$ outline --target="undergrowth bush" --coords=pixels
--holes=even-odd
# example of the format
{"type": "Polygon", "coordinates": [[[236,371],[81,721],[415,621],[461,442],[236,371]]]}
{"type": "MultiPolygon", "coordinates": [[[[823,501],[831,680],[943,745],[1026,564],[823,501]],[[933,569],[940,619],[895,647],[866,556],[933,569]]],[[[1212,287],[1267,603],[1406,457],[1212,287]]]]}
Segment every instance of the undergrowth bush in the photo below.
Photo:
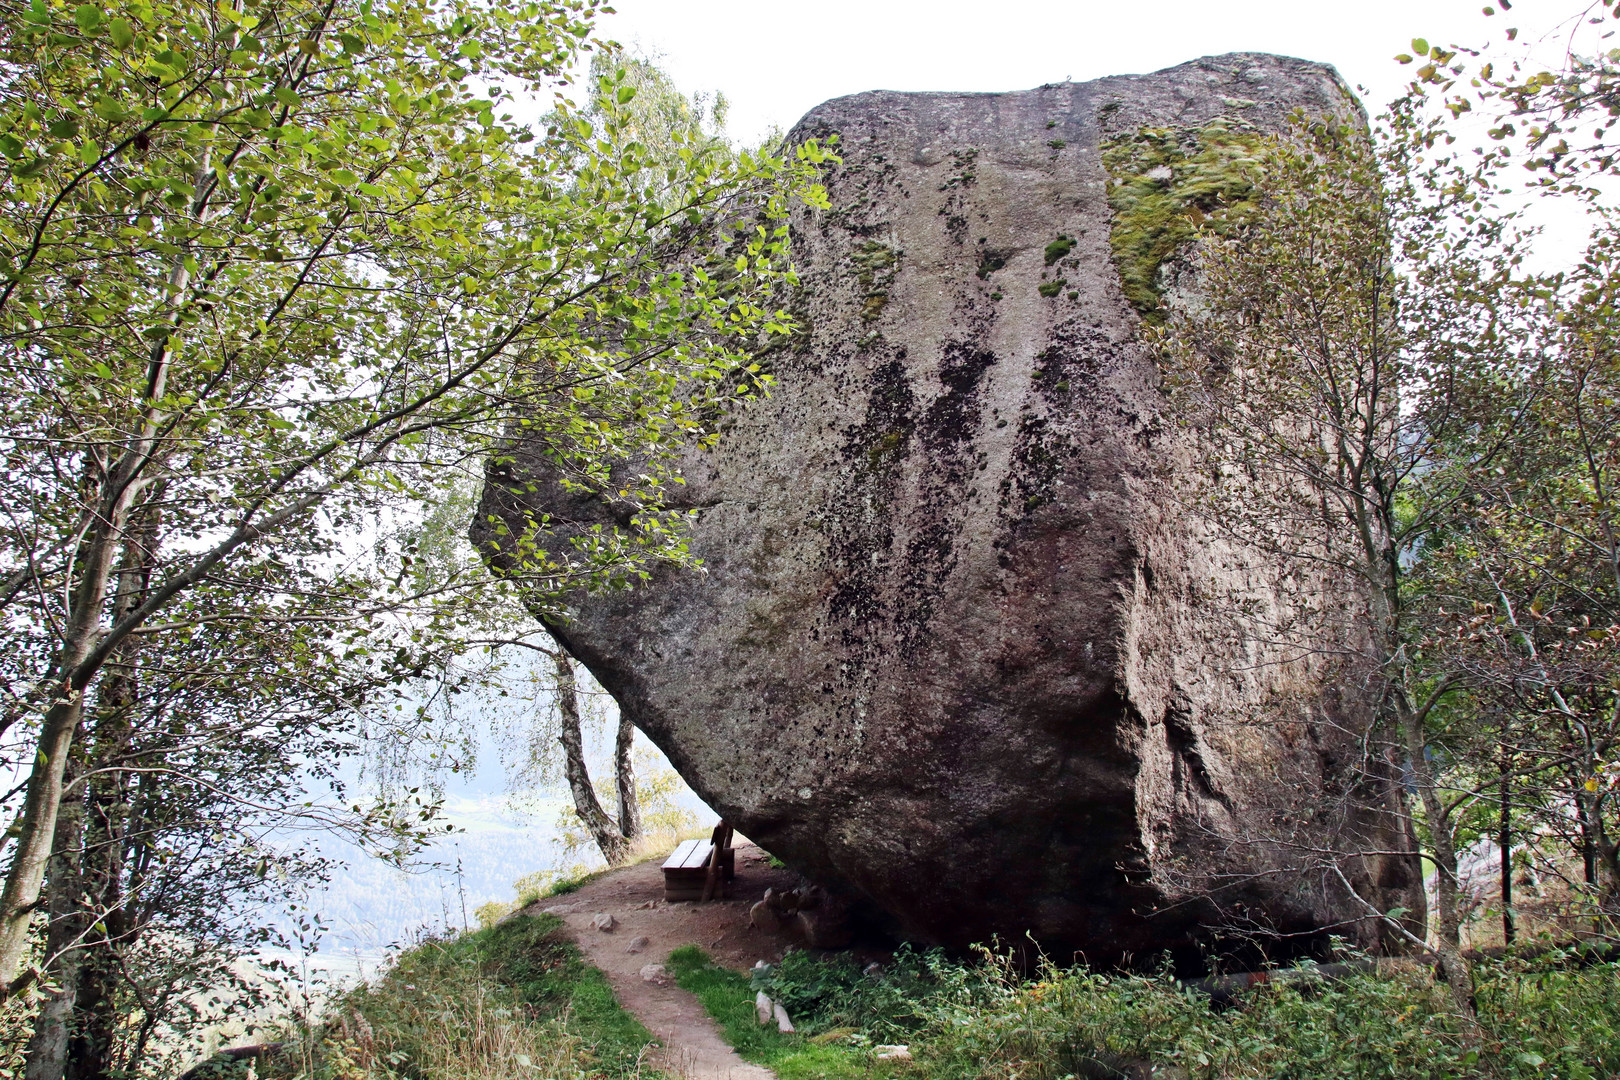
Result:
{"type": "Polygon", "coordinates": [[[1479,1039],[1470,1039],[1445,990],[1425,971],[1360,974],[1334,981],[1263,985],[1247,992],[1236,1006],[1222,1007],[1170,977],[1043,968],[1033,980],[1020,974],[1007,959],[986,953],[974,964],[903,949],[892,963],[868,974],[847,957],[819,958],[795,952],[754,980],[810,1031],[856,1030],[864,1040],[909,1043],[919,1072],[935,1080],[1058,1080],[1079,1077],[1183,1076],[1191,1080],[1372,1080],[1460,1080],[1471,1077],[1500,1077],[1504,1080],[1592,1080],[1620,1075],[1620,970],[1614,964],[1572,969],[1557,953],[1537,961],[1507,960],[1476,967],[1479,1039]]]}
{"type": "Polygon", "coordinates": [[[782,1003],[800,1029],[812,1032],[851,1026],[868,1033],[875,1042],[894,1042],[921,1029],[943,1011],[972,1009],[991,1000],[996,982],[990,968],[951,961],[941,949],[918,950],[903,944],[890,963],[867,970],[846,953],[819,958],[798,950],[787,953],[777,965],[755,971],[753,987],[782,1003]]]}
{"type": "Polygon", "coordinates": [[[753,990],[748,976],[716,964],[699,947],[690,945],[673,950],[667,962],[680,987],[694,994],[721,1029],[724,1036],[743,1059],[769,1067],[780,1080],[884,1080],[905,1071],[901,1063],[880,1061],[873,1057],[871,1040],[858,1037],[851,1039],[806,1038],[806,1032],[781,1033],[774,1023],[762,1025],[756,1019],[753,990]]]}

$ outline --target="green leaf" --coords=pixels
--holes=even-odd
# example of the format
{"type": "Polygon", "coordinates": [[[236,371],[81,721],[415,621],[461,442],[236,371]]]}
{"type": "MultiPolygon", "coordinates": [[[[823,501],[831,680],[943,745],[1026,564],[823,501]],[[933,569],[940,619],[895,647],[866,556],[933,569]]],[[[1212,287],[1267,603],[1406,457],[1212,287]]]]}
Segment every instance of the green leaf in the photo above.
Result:
{"type": "Polygon", "coordinates": [[[636,96],[637,90],[631,86],[622,86],[617,90],[616,99],[619,105],[627,104],[636,96]]]}
{"type": "Polygon", "coordinates": [[[1429,44],[1425,39],[1419,38],[1414,38],[1411,43],[1411,47],[1414,53],[1420,56],[1425,56],[1429,54],[1430,50],[1429,44]]]}
{"type": "Polygon", "coordinates": [[[82,4],[75,10],[74,19],[75,23],[82,32],[89,33],[101,25],[104,16],[100,9],[91,4],[82,4]]]}
{"type": "Polygon", "coordinates": [[[123,122],[129,114],[122,104],[112,97],[104,95],[93,105],[92,110],[95,114],[110,123],[115,124],[123,122]]]}

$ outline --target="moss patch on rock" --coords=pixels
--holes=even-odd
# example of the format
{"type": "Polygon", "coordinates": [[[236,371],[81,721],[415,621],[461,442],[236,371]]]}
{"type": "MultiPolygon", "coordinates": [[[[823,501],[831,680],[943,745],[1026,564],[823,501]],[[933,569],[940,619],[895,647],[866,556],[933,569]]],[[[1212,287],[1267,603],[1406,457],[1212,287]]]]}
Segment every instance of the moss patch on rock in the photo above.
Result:
{"type": "Polygon", "coordinates": [[[869,240],[862,243],[855,253],[850,257],[855,266],[858,280],[864,291],[861,315],[863,321],[872,321],[880,316],[888,300],[888,292],[897,268],[899,253],[895,249],[876,241],[869,240]]]}
{"type": "Polygon", "coordinates": [[[1102,160],[1109,177],[1109,203],[1113,213],[1110,238],[1112,252],[1127,298],[1143,317],[1155,321],[1164,318],[1160,269],[1207,224],[1217,229],[1232,228],[1252,216],[1254,193],[1265,136],[1246,124],[1217,119],[1200,129],[1146,128],[1108,140],[1102,148],[1102,160]]]}
{"type": "Polygon", "coordinates": [[[1075,246],[1076,241],[1071,237],[1065,234],[1059,234],[1059,236],[1045,247],[1044,254],[1044,265],[1049,267],[1069,254],[1075,246]]]}

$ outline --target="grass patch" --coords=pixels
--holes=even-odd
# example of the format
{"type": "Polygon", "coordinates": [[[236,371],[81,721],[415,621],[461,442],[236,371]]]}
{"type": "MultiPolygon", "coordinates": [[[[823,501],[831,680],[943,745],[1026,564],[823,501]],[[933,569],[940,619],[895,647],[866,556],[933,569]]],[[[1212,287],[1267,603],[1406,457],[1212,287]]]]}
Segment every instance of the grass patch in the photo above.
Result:
{"type": "Polygon", "coordinates": [[[617,1080],[634,1077],[650,1080],[662,1076],[642,1065],[652,1035],[619,1006],[604,975],[585,963],[555,916],[518,917],[480,931],[425,942],[400,954],[378,978],[334,1001],[318,1030],[304,1033],[298,1061],[257,1071],[260,1077],[311,1080],[523,1080],[617,1080]]]}
{"type": "Polygon", "coordinates": [[[666,963],[680,986],[694,994],[721,1028],[724,1037],[744,1059],[771,1068],[781,1080],[839,1080],[895,1076],[904,1072],[904,1066],[874,1060],[865,1038],[851,1028],[843,1032],[827,1031],[836,1041],[814,1041],[812,1032],[781,1033],[774,1027],[757,1024],[754,1001],[755,993],[749,977],[714,964],[699,946],[685,946],[672,952],[666,963]]]}

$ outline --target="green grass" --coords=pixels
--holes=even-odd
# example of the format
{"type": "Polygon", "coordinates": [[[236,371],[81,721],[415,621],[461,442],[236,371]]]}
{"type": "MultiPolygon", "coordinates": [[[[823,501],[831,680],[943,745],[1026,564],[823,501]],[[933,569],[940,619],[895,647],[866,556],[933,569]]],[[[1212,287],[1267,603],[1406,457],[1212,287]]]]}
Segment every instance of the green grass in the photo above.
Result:
{"type": "Polygon", "coordinates": [[[697,946],[686,946],[672,952],[666,963],[681,987],[694,994],[722,1030],[724,1037],[744,1059],[771,1068],[781,1080],[847,1080],[896,1076],[904,1072],[905,1066],[874,1060],[867,1047],[837,1042],[815,1043],[806,1033],[782,1034],[774,1025],[764,1026],[757,1023],[754,1004],[755,992],[748,977],[717,965],[697,946]]]}
{"type": "MultiPolygon", "coordinates": [[[[555,916],[517,917],[480,931],[427,941],[400,954],[376,979],[341,996],[314,1031],[302,1031],[300,1059],[259,1068],[265,1080],[453,1080],[534,1080],[543,1076],[564,1080],[659,1080],[642,1062],[653,1036],[618,1004],[603,973],[585,963],[555,916]]],[[[239,1068],[221,1076],[247,1075],[239,1068]]]]}
{"type": "Polygon", "coordinates": [[[617,1072],[632,1072],[653,1037],[635,1017],[620,1007],[604,973],[584,962],[576,946],[561,934],[562,921],[554,915],[515,918],[461,939],[480,951],[495,977],[512,989],[520,1003],[553,1016],[567,1016],[569,1030],[585,1039],[601,1065],[617,1072]]]}

